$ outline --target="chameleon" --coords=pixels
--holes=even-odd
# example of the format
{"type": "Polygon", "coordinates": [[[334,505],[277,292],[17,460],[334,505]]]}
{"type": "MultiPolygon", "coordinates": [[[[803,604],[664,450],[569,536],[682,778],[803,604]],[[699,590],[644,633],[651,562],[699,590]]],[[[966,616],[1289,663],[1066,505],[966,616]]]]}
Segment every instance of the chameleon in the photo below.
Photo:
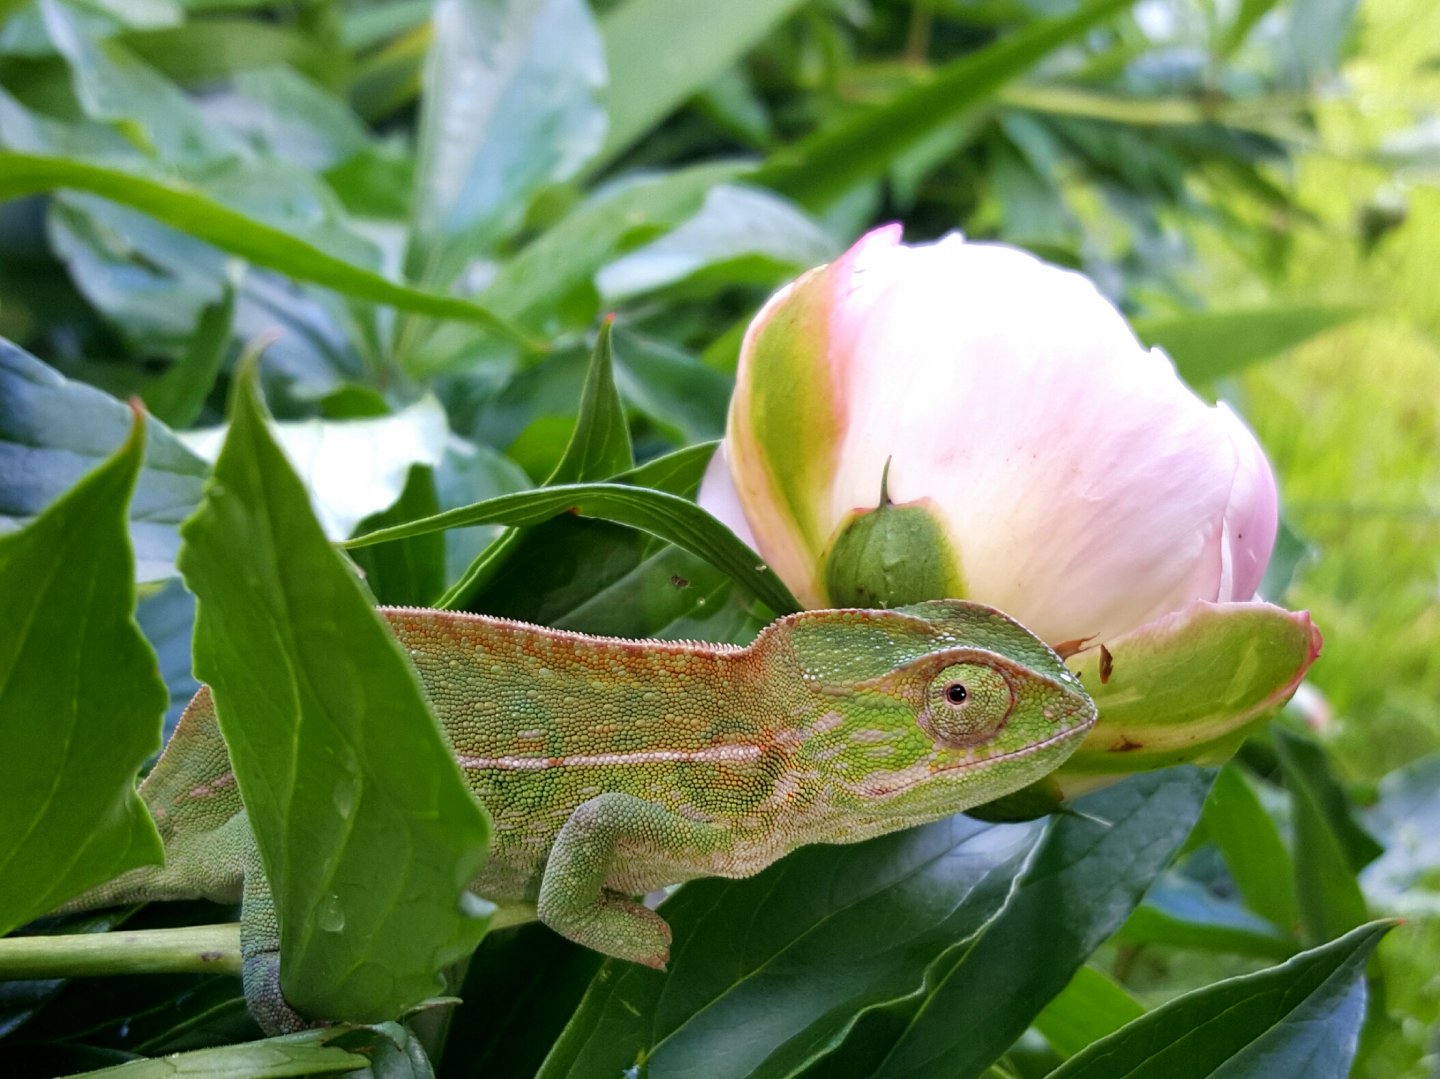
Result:
{"type": "MultiPolygon", "coordinates": [[[[486,807],[494,824],[489,859],[470,888],[507,911],[509,923],[536,918],[564,936],[606,955],[664,969],[671,933],[662,916],[633,897],[701,876],[750,876],[802,844],[853,842],[946,817],[1011,792],[1051,772],[1072,752],[1097,718],[1094,703],[1054,651],[1002,612],[966,601],[940,600],[887,610],[811,610],[774,620],[748,646],[591,636],[482,615],[415,608],[379,608],[414,668],[473,795],[486,807]]],[[[279,926],[207,686],[200,687],[140,792],[164,840],[165,864],[136,868],[67,903],[62,913],[146,900],[201,897],[241,905],[241,946],[246,1003],[267,1033],[313,1025],[285,1002],[279,979],[279,926]]]]}

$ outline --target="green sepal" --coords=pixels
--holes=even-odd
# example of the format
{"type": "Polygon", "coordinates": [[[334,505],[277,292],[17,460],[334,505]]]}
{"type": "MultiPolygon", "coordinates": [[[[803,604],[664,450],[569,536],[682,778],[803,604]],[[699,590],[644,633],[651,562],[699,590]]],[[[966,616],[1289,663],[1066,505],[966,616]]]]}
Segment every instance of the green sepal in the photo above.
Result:
{"type": "Polygon", "coordinates": [[[836,607],[893,608],[927,600],[966,597],[965,582],[941,517],[927,498],[898,506],[889,499],[887,485],[889,465],[887,461],[878,505],[874,509],[854,511],[841,523],[824,561],[825,588],[830,601],[836,607]]]}

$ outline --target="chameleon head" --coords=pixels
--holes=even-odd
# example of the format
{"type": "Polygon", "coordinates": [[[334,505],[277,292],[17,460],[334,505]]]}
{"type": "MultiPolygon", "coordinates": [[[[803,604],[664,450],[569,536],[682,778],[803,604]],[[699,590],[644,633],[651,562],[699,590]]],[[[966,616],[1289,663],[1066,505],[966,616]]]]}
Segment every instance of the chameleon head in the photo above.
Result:
{"type": "Polygon", "coordinates": [[[879,830],[943,817],[1014,791],[1048,774],[1071,754],[1097,718],[1094,703],[1056,654],[1018,623],[993,608],[950,599],[886,611],[813,612],[798,617],[790,637],[819,718],[801,749],[818,774],[833,777],[828,799],[870,819],[879,830]]]}

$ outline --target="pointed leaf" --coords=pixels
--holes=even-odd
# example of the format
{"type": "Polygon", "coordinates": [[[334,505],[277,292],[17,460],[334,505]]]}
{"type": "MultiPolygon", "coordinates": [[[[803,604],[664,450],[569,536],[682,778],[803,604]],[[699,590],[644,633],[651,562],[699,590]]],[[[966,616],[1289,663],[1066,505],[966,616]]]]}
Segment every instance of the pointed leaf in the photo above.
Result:
{"type": "Polygon", "coordinates": [[[602,323],[587,371],[575,427],[561,459],[545,482],[545,487],[607,479],[635,466],[626,416],[614,379],[613,362],[612,317],[602,323]]]}
{"type": "Polygon", "coordinates": [[[163,861],[159,836],[133,785],[142,763],[159,748],[160,720],[169,701],[153,655],[134,621],[133,560],[126,531],[126,507],[143,463],[144,423],[138,411],[123,446],[21,531],[0,537],[0,755],[5,775],[0,814],[0,934],[133,867],[163,861]]]}
{"type": "Polygon", "coordinates": [[[1293,885],[1290,855],[1273,820],[1263,807],[1238,766],[1232,763],[1222,769],[1211,791],[1203,816],[1206,832],[1220,850],[1232,877],[1249,907],[1258,914],[1285,930],[1297,926],[1298,916],[1293,885]]]}
{"type": "Polygon", "coordinates": [[[1134,1021],[1065,1063],[1049,1079],[1302,1079],[1344,1079],[1349,1073],[1365,1011],[1364,964],[1391,923],[1375,922],[1356,929],[1340,939],[1295,956],[1282,965],[1221,982],[1180,997],[1134,1021]]]}
{"type": "Polygon", "coordinates": [[[324,538],[303,489],[266,427],[252,368],[235,381],[229,432],[202,507],[184,526],[180,568],[199,601],[195,642],[196,674],[211,686],[220,724],[276,900],[281,930],[281,980],[287,999],[304,1014],[334,1019],[388,1019],[440,989],[438,972],[473,949],[486,923],[461,912],[461,897],[483,861],[489,822],[472,799],[404,654],[372,609],[349,569],[324,538]]]}
{"type": "Polygon", "coordinates": [[[1297,346],[1311,337],[1355,318],[1365,310],[1360,306],[1304,306],[1274,307],[1245,311],[1220,311],[1135,321],[1134,329],[1141,341],[1166,351],[1184,378],[1192,383],[1209,382],[1297,346]]]}
{"type": "Polygon", "coordinates": [[[163,376],[143,391],[149,410],[172,428],[190,427],[199,416],[225,360],[232,331],[236,292],[234,284],[226,284],[221,300],[205,307],[181,359],[163,376]]]}

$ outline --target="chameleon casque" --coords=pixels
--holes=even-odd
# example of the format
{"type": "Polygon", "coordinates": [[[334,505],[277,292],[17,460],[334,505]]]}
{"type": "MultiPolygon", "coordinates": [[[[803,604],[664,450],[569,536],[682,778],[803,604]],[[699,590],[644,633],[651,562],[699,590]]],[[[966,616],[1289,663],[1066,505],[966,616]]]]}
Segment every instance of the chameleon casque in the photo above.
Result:
{"type": "MultiPolygon", "coordinates": [[[[1095,705],[1052,650],[1000,611],[946,599],[892,610],[817,610],[780,618],[747,646],[597,637],[460,612],[394,608],[380,611],[411,658],[471,790],[494,819],[489,862],[471,886],[475,892],[599,952],[663,969],[671,933],[661,917],[632,898],[659,887],[702,876],[747,877],[803,844],[852,842],[942,818],[1016,790],[1055,769],[1096,721],[1095,705]]],[[[207,688],[201,687],[141,791],[165,841],[166,865],[134,869],[61,908],[79,910],[142,900],[198,897],[241,903],[245,993],[253,1013],[272,1033],[309,1024],[286,1004],[279,986],[279,935],[274,909],[207,688]]]]}

